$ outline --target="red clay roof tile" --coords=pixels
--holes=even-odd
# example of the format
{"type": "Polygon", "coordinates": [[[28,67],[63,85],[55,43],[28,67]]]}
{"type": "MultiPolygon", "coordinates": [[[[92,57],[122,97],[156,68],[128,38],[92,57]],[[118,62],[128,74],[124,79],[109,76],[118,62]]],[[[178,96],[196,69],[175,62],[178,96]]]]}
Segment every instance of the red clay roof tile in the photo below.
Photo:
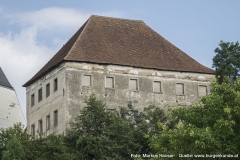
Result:
{"type": "Polygon", "coordinates": [[[136,67],[156,69],[160,70],[177,71],[191,72],[213,74],[213,70],[202,65],[186,54],[153,30],[142,21],[98,16],[92,15],[73,36],[56,54],[36,75],[23,85],[25,87],[29,85],[44,75],[62,62],[66,61],[85,62],[103,64],[111,64],[136,67]]]}

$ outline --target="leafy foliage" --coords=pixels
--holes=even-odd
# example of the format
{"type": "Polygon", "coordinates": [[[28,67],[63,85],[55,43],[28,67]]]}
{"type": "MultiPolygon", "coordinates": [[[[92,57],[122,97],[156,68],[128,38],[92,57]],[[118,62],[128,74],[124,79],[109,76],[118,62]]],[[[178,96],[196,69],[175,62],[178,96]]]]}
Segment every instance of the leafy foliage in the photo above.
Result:
{"type": "Polygon", "coordinates": [[[176,155],[181,154],[237,154],[240,150],[240,143],[239,145],[240,137],[240,129],[239,131],[240,123],[240,81],[239,79],[232,84],[224,83],[221,85],[216,82],[212,83],[212,89],[211,94],[202,98],[201,103],[191,107],[187,108],[174,108],[171,112],[171,118],[178,121],[177,127],[171,129],[162,123],[158,124],[162,131],[160,134],[150,136],[150,146],[155,152],[160,153],[172,154],[176,155]]]}
{"type": "Polygon", "coordinates": [[[80,115],[76,118],[76,122],[72,123],[73,127],[73,131],[69,136],[69,142],[72,146],[76,146],[75,149],[79,159],[130,159],[130,154],[143,153],[148,153],[150,149],[144,135],[149,133],[158,132],[155,126],[158,122],[162,122],[165,120],[163,111],[153,106],[148,107],[144,113],[134,109],[130,102],[127,108],[122,107],[119,112],[113,111],[108,110],[105,104],[101,101],[96,99],[96,98],[93,94],[89,99],[85,100],[87,107],[81,111],[80,115]],[[76,143],[74,143],[74,139],[77,139],[76,143]]]}
{"type": "Polygon", "coordinates": [[[219,83],[222,83],[224,80],[225,79],[233,81],[235,81],[238,76],[239,76],[240,66],[240,47],[238,42],[235,43],[231,42],[225,42],[221,41],[219,45],[220,46],[215,49],[215,53],[217,53],[213,59],[213,67],[216,68],[216,78],[217,78],[219,83]]]}

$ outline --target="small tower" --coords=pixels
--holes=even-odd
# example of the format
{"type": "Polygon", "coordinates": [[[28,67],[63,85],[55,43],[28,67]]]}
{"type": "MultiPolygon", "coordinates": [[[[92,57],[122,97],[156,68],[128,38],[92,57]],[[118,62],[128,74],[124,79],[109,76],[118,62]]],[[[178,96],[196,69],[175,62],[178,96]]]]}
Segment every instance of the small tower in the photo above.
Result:
{"type": "Polygon", "coordinates": [[[14,89],[9,82],[3,71],[0,66],[0,128],[7,128],[11,126],[15,123],[19,123],[20,121],[25,127],[26,123],[18,100],[16,93],[14,89]]]}

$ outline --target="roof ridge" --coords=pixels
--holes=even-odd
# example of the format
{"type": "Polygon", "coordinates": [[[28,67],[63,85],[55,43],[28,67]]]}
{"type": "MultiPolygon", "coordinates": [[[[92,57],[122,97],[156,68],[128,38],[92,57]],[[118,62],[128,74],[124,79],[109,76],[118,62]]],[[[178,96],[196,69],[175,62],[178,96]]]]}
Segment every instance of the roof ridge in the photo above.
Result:
{"type": "Polygon", "coordinates": [[[91,19],[91,17],[98,17],[110,19],[123,20],[137,22],[144,23],[144,21],[142,20],[135,20],[126,18],[112,17],[105,16],[101,15],[91,15],[89,19],[91,19]]]}

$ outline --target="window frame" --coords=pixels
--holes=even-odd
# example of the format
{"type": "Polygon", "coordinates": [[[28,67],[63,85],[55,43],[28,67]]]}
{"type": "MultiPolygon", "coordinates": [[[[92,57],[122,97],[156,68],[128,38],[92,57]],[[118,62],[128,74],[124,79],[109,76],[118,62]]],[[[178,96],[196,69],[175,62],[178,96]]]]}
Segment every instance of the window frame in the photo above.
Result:
{"type": "Polygon", "coordinates": [[[35,94],[33,94],[35,93],[31,94],[31,106],[32,108],[35,104],[35,94]]]}
{"type": "Polygon", "coordinates": [[[92,74],[83,74],[82,77],[81,82],[81,86],[88,87],[94,86],[93,85],[93,78],[92,74]],[[84,76],[90,76],[90,85],[84,85],[83,82],[84,76]]]}
{"type": "Polygon", "coordinates": [[[153,86],[152,84],[153,88],[152,92],[153,90],[153,93],[157,93],[162,94],[162,82],[159,80],[153,80],[153,86]],[[157,92],[153,89],[156,89],[154,88],[154,84],[155,82],[159,82],[160,84],[160,90],[161,91],[157,92]]]}
{"type": "Polygon", "coordinates": [[[110,89],[115,89],[115,77],[113,76],[105,76],[105,88],[110,89]],[[112,78],[113,81],[111,82],[113,83],[112,86],[113,87],[107,87],[106,83],[107,85],[107,78],[112,78]]]}
{"type": "Polygon", "coordinates": [[[42,86],[38,91],[38,102],[42,101],[43,97],[42,99],[42,86]],[[41,91],[41,92],[40,93],[40,91],[41,91]]]}
{"type": "Polygon", "coordinates": [[[50,119],[50,115],[49,113],[46,117],[46,131],[50,130],[50,124],[51,126],[50,119]]]}
{"type": "Polygon", "coordinates": [[[208,95],[208,86],[203,84],[199,84],[198,86],[198,97],[200,97],[208,95]],[[206,87],[206,95],[199,96],[201,95],[199,94],[200,92],[199,93],[200,89],[199,88],[201,86],[206,87]]]}
{"type": "Polygon", "coordinates": [[[175,86],[175,93],[177,96],[181,96],[185,95],[185,84],[180,82],[178,83],[176,83],[175,86]],[[183,92],[182,94],[178,94],[177,91],[177,85],[179,85],[180,83],[183,87],[182,93],[183,92]]]}
{"type": "Polygon", "coordinates": [[[46,97],[47,99],[50,95],[50,83],[47,83],[46,86],[46,97]]]}
{"type": "Polygon", "coordinates": [[[31,126],[31,132],[32,136],[35,136],[35,124],[34,122],[31,126]]]}
{"type": "Polygon", "coordinates": [[[129,78],[129,90],[132,91],[139,91],[139,79],[137,78],[129,78]],[[132,88],[131,90],[130,83],[131,80],[136,80],[136,86],[138,88],[133,90],[132,88]]]}
{"type": "Polygon", "coordinates": [[[43,133],[43,122],[41,118],[39,121],[38,119],[38,129],[39,133],[43,133]]]}
{"type": "Polygon", "coordinates": [[[58,110],[54,110],[53,114],[54,122],[54,126],[55,128],[58,124],[58,110]]]}
{"type": "Polygon", "coordinates": [[[54,86],[53,84],[54,90],[55,93],[58,89],[58,78],[55,78],[54,81],[54,86]]]}

